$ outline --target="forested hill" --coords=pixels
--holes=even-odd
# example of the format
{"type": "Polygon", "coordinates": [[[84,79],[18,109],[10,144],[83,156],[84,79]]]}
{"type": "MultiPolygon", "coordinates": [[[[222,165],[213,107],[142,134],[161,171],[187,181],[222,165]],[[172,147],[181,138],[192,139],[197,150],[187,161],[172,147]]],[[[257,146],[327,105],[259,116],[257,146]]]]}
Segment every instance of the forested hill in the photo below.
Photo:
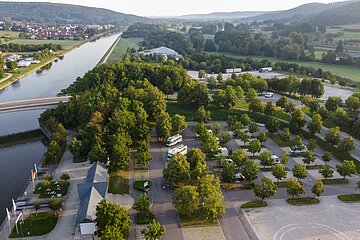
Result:
{"type": "Polygon", "coordinates": [[[0,18],[10,18],[13,20],[52,23],[72,23],[95,24],[130,24],[136,22],[143,22],[147,20],[146,18],[133,15],[125,14],[105,9],[74,5],[51,3],[29,2],[0,2],[0,18]]]}
{"type": "Polygon", "coordinates": [[[349,24],[355,24],[360,23],[360,1],[355,1],[357,2],[352,2],[347,4],[343,6],[332,9],[330,9],[321,13],[315,17],[315,22],[318,24],[330,25],[349,24]]]}

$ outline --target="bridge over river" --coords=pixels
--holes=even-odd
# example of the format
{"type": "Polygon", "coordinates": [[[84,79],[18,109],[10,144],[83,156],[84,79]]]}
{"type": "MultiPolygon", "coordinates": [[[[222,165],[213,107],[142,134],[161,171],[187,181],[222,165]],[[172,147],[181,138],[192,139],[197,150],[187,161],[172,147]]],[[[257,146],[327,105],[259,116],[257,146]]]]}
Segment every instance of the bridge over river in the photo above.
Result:
{"type": "Polygon", "coordinates": [[[54,107],[61,101],[61,102],[66,103],[70,100],[70,96],[61,96],[59,97],[47,97],[41,98],[27,99],[10,101],[4,102],[0,102],[0,113],[3,112],[10,112],[27,110],[32,109],[44,109],[54,107]]]}

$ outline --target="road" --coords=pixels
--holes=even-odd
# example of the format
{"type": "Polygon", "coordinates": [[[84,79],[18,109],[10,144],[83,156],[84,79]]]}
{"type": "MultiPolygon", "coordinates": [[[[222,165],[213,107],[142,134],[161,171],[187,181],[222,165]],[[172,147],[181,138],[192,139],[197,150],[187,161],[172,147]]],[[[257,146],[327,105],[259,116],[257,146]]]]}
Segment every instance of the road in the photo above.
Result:
{"type": "Polygon", "coordinates": [[[33,108],[44,107],[52,105],[56,105],[61,101],[65,103],[69,101],[70,97],[71,96],[63,96],[59,97],[50,97],[42,98],[30,99],[20,100],[5,102],[0,102],[0,112],[3,111],[19,111],[24,109],[33,108]]]}

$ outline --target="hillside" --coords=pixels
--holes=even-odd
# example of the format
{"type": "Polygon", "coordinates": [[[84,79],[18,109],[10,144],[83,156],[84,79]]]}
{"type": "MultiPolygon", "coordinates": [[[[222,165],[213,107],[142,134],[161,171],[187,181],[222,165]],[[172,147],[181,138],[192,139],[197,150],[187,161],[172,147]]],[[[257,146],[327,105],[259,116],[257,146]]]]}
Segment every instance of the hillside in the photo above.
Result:
{"type": "Polygon", "coordinates": [[[315,23],[319,24],[330,25],[338,25],[353,24],[360,23],[360,3],[358,0],[357,2],[347,3],[349,4],[332,9],[330,9],[319,14],[314,18],[315,23]]]}
{"type": "Polygon", "coordinates": [[[303,19],[320,13],[343,5],[344,3],[327,4],[317,3],[308,3],[310,4],[305,4],[295,8],[287,10],[279,11],[275,11],[267,13],[257,16],[250,18],[253,20],[258,20],[262,21],[274,19],[281,19],[294,18],[303,19]]]}
{"type": "Polygon", "coordinates": [[[242,11],[238,11],[236,12],[217,12],[206,14],[192,14],[175,17],[178,19],[197,20],[203,20],[210,19],[208,20],[217,19],[236,19],[247,18],[256,16],[266,13],[263,11],[248,11],[240,12],[242,11]]]}
{"type": "Polygon", "coordinates": [[[125,14],[105,9],[74,5],[50,3],[30,2],[0,2],[0,18],[9,18],[20,21],[22,20],[27,21],[51,23],[74,23],[97,24],[130,24],[136,22],[146,21],[148,19],[133,15],[125,14]]]}

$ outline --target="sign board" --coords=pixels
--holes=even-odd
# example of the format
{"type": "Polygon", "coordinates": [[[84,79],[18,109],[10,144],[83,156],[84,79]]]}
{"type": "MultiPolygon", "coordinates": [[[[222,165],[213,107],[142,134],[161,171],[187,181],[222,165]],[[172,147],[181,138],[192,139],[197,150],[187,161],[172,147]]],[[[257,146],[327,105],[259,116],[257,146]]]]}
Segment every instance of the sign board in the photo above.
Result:
{"type": "Polygon", "coordinates": [[[94,222],[91,222],[87,223],[80,223],[80,234],[83,235],[91,235],[95,233],[95,224],[94,222]]]}

